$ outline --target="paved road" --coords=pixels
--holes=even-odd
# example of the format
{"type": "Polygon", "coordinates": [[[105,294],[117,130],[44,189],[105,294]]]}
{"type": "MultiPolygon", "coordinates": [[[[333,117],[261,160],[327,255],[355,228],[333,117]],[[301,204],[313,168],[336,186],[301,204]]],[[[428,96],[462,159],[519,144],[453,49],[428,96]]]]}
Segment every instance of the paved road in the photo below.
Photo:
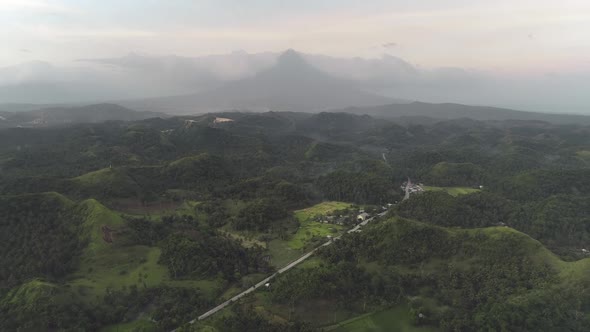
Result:
{"type": "MultiPolygon", "coordinates": [[[[319,248],[330,245],[334,241],[331,240],[314,249],[280,269],[275,273],[246,290],[226,301],[222,303],[201,315],[197,318],[190,321],[189,323],[192,324],[197,320],[202,320],[218,312],[239,299],[263,286],[279,274],[286,272],[307,259],[313,255],[319,248]]],[[[352,233],[357,231],[371,221],[375,219],[375,217],[371,217],[362,222],[346,232],[348,233],[352,233]]],[[[378,218],[384,216],[387,212],[387,211],[377,214],[378,218]]],[[[336,240],[338,239],[343,235],[341,235],[333,239],[336,240]]]]}
{"type": "MultiPolygon", "coordinates": [[[[407,185],[406,183],[405,191],[405,195],[403,199],[404,200],[405,200],[409,199],[410,195],[409,187],[410,187],[408,183],[407,185]]],[[[409,179],[408,182],[409,183],[409,179]]]]}

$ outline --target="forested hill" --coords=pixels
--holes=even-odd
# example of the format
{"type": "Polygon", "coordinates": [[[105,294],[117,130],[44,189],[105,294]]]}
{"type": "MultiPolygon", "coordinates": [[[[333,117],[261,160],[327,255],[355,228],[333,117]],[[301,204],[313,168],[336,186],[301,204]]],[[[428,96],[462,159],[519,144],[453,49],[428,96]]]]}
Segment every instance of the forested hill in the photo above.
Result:
{"type": "Polygon", "coordinates": [[[125,108],[115,104],[92,104],[94,105],[76,106],[50,107],[19,112],[0,112],[0,128],[29,127],[37,128],[42,127],[60,126],[84,123],[100,123],[108,121],[135,121],[164,115],[152,112],[140,112],[125,108]]]}
{"type": "Polygon", "coordinates": [[[380,106],[349,108],[334,111],[339,112],[347,112],[357,114],[368,114],[377,117],[390,119],[411,118],[424,120],[424,118],[431,118],[441,120],[468,118],[476,120],[493,120],[497,121],[512,120],[543,121],[560,124],[590,124],[590,116],[586,115],[566,114],[556,114],[532,112],[492,107],[465,105],[461,104],[445,103],[438,104],[436,103],[413,102],[411,103],[399,103],[380,106]]]}
{"type": "Polygon", "coordinates": [[[497,330],[585,330],[590,312],[587,291],[590,227],[590,126],[581,123],[562,125],[539,121],[438,120],[411,124],[350,113],[226,112],[205,115],[75,124],[57,127],[0,129],[0,263],[11,268],[0,271],[0,330],[168,331],[178,327],[251,286],[330,239],[339,237],[356,224],[360,209],[374,215],[388,209],[388,216],[340,239],[311,258],[225,310],[185,329],[217,331],[310,331],[327,328],[346,332],[362,325],[450,331],[497,330]],[[403,201],[402,184],[409,178],[424,190],[403,201]]]}
{"type": "MultiPolygon", "coordinates": [[[[367,228],[363,232],[347,236],[333,245],[322,249],[319,256],[318,268],[305,269],[280,277],[270,295],[273,302],[279,306],[290,303],[327,303],[337,310],[338,303],[347,309],[361,311],[371,306],[380,306],[384,303],[399,304],[401,298],[407,298],[418,325],[435,326],[445,331],[519,330],[552,331],[562,330],[584,331],[590,322],[590,298],[586,292],[589,286],[590,258],[567,263],[560,260],[538,242],[524,234],[507,227],[494,227],[471,229],[445,228],[400,218],[393,218],[367,228]]],[[[308,310],[323,310],[317,307],[308,310]]],[[[268,307],[272,312],[278,309],[268,307]]]]}

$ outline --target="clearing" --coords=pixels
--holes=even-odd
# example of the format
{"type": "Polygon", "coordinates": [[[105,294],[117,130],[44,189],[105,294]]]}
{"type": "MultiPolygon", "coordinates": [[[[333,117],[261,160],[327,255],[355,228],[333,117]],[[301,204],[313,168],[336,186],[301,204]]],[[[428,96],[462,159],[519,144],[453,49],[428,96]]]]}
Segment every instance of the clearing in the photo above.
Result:
{"type": "Polygon", "coordinates": [[[453,196],[457,196],[462,195],[469,194],[481,191],[482,190],[474,188],[466,187],[443,187],[427,186],[423,186],[424,191],[444,191],[453,196]]]}
{"type": "Polygon", "coordinates": [[[349,208],[353,205],[351,203],[339,202],[329,201],[331,202],[323,202],[305,209],[295,211],[295,218],[299,221],[300,226],[295,235],[291,239],[288,244],[290,248],[296,250],[303,249],[313,237],[325,237],[329,235],[338,235],[344,228],[344,226],[324,223],[314,221],[314,218],[326,215],[337,210],[349,208]]]}
{"type": "Polygon", "coordinates": [[[400,305],[390,309],[373,313],[367,314],[339,323],[337,326],[325,329],[328,331],[345,332],[367,331],[382,332],[394,331],[407,332],[426,332],[435,331],[435,329],[428,327],[417,327],[412,324],[412,318],[408,306],[404,305],[400,305]]]}

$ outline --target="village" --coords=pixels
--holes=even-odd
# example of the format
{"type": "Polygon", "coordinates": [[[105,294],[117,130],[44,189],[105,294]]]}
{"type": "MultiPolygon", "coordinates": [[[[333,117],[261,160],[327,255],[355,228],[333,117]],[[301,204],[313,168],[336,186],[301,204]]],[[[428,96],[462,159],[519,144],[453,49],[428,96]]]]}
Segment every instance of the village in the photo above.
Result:
{"type": "Polygon", "coordinates": [[[351,225],[362,222],[371,217],[371,215],[363,209],[357,211],[353,209],[348,209],[344,210],[340,210],[328,215],[324,216],[315,216],[314,221],[322,223],[340,225],[351,225]]]}
{"type": "MultiPolygon", "coordinates": [[[[355,225],[361,223],[370,218],[377,213],[386,211],[398,202],[397,201],[393,203],[388,203],[380,207],[376,207],[370,208],[352,207],[345,209],[336,210],[329,214],[323,215],[317,215],[313,217],[313,221],[328,224],[347,226],[355,225]]],[[[411,194],[421,193],[425,191],[423,184],[415,184],[408,177],[408,180],[402,183],[401,188],[406,194],[406,199],[411,194]]]]}
{"type": "Polygon", "coordinates": [[[400,188],[405,191],[407,195],[411,194],[420,193],[425,191],[423,187],[424,186],[422,183],[418,184],[413,183],[409,177],[408,180],[402,184],[400,188]]]}

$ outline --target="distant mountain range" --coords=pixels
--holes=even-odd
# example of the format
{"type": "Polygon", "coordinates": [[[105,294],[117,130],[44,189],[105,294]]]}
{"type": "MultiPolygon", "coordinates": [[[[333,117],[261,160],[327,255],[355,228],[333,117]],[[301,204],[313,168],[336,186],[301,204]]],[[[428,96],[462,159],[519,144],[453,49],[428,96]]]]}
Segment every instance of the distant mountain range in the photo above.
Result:
{"type": "Polygon", "coordinates": [[[92,105],[75,107],[59,107],[45,108],[31,111],[9,112],[0,111],[0,128],[17,127],[43,127],[82,123],[98,123],[108,121],[132,121],[145,119],[163,115],[152,112],[142,112],[131,110],[121,106],[113,104],[96,104],[92,105]]]}
{"type": "MultiPolygon", "coordinates": [[[[575,124],[586,125],[590,124],[590,116],[580,115],[555,114],[528,112],[489,107],[473,106],[457,104],[435,104],[419,102],[413,102],[404,104],[391,104],[368,107],[352,107],[329,110],[333,114],[345,113],[361,115],[369,115],[376,119],[381,118],[403,123],[420,123],[424,124],[436,122],[441,120],[460,119],[486,120],[497,121],[515,120],[530,121],[542,121],[559,124],[575,124]]],[[[0,109],[0,128],[23,127],[45,127],[65,125],[80,123],[96,123],[108,121],[132,121],[158,117],[169,117],[169,114],[146,111],[137,111],[114,104],[96,104],[85,106],[73,106],[47,107],[35,110],[29,110],[34,105],[26,105],[14,112],[7,112],[0,109]]],[[[239,114],[235,113],[221,113],[222,116],[239,114]]]]}
{"type": "Polygon", "coordinates": [[[332,111],[359,114],[367,114],[376,117],[392,119],[399,119],[416,120],[421,121],[425,118],[446,120],[451,119],[469,118],[475,120],[495,120],[499,121],[510,120],[543,121],[560,124],[590,124],[590,116],[569,114],[556,114],[533,112],[520,111],[508,109],[491,107],[466,105],[449,103],[442,103],[438,104],[419,102],[413,102],[404,104],[391,104],[372,107],[351,107],[332,111]]]}
{"type": "Polygon", "coordinates": [[[321,71],[307,63],[302,56],[293,50],[288,50],[279,57],[275,66],[260,72],[254,76],[226,83],[217,88],[195,94],[121,102],[124,106],[136,109],[178,114],[189,114],[237,109],[238,110],[265,111],[269,110],[282,111],[319,111],[352,106],[373,106],[405,101],[392,99],[363,91],[352,81],[334,77],[321,71]]]}
{"type": "MultiPolygon", "coordinates": [[[[181,115],[228,111],[249,111],[342,112],[358,114],[368,114],[375,117],[417,122],[425,122],[442,119],[470,118],[476,120],[536,120],[557,123],[590,124],[590,116],[526,112],[500,108],[448,103],[435,103],[413,102],[389,98],[366,91],[357,81],[334,76],[329,68],[330,64],[341,67],[351,63],[335,61],[331,58],[311,57],[289,50],[278,57],[274,65],[265,67],[271,55],[265,54],[261,59],[253,58],[248,61],[261,68],[257,73],[231,81],[220,82],[216,87],[210,87],[204,91],[176,96],[118,101],[114,103],[85,106],[73,104],[68,105],[0,104],[0,128],[13,127],[38,127],[76,123],[92,123],[114,120],[132,121],[158,116],[177,114],[181,115]]],[[[389,68],[384,64],[389,63],[401,73],[411,74],[413,67],[395,58],[387,58],[378,63],[362,63],[368,67],[389,68]]],[[[136,57],[127,59],[125,63],[138,63],[136,57]]],[[[232,61],[245,55],[237,54],[226,60],[232,61]]],[[[155,65],[149,61],[149,66],[155,65]]]]}
{"type": "Polygon", "coordinates": [[[282,53],[273,52],[251,53],[237,51],[229,53],[190,57],[177,55],[157,56],[133,53],[123,56],[107,58],[81,59],[72,63],[59,65],[41,61],[31,61],[0,68],[0,111],[12,111],[38,109],[49,104],[58,105],[76,105],[106,102],[121,104],[137,110],[164,110],[176,112],[216,111],[220,109],[284,110],[309,111],[394,103],[403,100],[443,103],[450,102],[468,105],[474,104],[555,113],[589,114],[590,96],[587,92],[590,72],[546,74],[538,73],[516,77],[508,72],[479,70],[475,68],[466,68],[459,64],[449,67],[429,67],[389,54],[382,54],[377,57],[338,57],[289,51],[304,61],[304,67],[311,67],[332,78],[331,82],[340,81],[336,86],[346,85],[346,89],[323,87],[317,88],[307,80],[300,80],[302,86],[315,93],[299,98],[286,82],[260,84],[267,72],[277,72],[282,53]],[[39,104],[32,107],[21,107],[15,104],[39,104]],[[282,86],[288,93],[278,93],[282,86]],[[326,98],[334,94],[340,99],[326,98]]]}

